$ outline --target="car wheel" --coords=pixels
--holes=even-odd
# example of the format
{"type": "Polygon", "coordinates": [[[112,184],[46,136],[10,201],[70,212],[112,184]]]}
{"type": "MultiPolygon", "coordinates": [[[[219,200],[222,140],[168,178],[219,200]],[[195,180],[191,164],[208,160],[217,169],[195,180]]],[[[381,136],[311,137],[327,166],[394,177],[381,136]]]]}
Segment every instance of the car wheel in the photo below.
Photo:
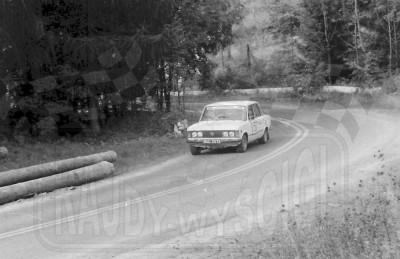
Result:
{"type": "Polygon", "coordinates": [[[267,142],[269,139],[269,132],[268,128],[266,128],[263,135],[260,140],[260,143],[263,144],[267,143],[267,142]]]}
{"type": "Polygon", "coordinates": [[[196,155],[200,154],[201,150],[202,149],[191,145],[190,147],[190,151],[192,155],[196,155]]]}
{"type": "Polygon", "coordinates": [[[242,140],[240,144],[236,147],[236,152],[241,153],[242,153],[246,152],[248,144],[248,138],[246,134],[244,134],[242,138],[242,140]]]}

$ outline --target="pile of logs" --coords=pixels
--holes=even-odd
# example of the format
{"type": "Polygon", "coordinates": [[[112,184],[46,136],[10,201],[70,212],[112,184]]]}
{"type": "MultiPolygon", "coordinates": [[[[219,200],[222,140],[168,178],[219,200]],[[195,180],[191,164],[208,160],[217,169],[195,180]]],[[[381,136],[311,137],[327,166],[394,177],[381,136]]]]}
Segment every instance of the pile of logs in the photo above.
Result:
{"type": "Polygon", "coordinates": [[[37,194],[51,191],[62,188],[73,186],[77,186],[109,177],[114,174],[114,167],[112,163],[116,161],[117,155],[114,151],[102,153],[81,157],[64,160],[23,168],[0,173],[0,204],[4,204],[37,194]]]}

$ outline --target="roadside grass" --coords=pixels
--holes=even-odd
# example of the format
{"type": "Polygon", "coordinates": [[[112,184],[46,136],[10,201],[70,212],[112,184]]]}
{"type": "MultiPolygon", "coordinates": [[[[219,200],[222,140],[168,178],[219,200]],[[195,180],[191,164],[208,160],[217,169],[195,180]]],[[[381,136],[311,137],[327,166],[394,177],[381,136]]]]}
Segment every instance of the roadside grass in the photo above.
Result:
{"type": "Polygon", "coordinates": [[[396,93],[387,93],[382,90],[378,90],[373,92],[361,92],[353,94],[340,93],[336,92],[322,92],[320,96],[320,100],[330,101],[340,105],[346,107],[352,108],[351,105],[357,105],[357,103],[351,103],[349,98],[354,98],[355,101],[362,106],[368,108],[374,108],[380,110],[396,110],[400,109],[400,96],[396,93]]]}
{"type": "Polygon", "coordinates": [[[283,211],[287,214],[287,231],[273,236],[274,247],[278,248],[278,244],[289,244],[285,247],[280,246],[279,249],[273,249],[267,252],[268,255],[275,258],[384,258],[394,258],[400,254],[400,242],[397,232],[399,228],[396,216],[392,214],[393,207],[398,207],[397,201],[393,201],[387,198],[383,193],[371,192],[371,193],[358,196],[347,203],[343,204],[336,208],[328,207],[329,212],[324,215],[317,216],[309,222],[299,226],[295,216],[293,216],[296,212],[283,211]]]}
{"type": "Polygon", "coordinates": [[[400,108],[400,96],[398,92],[392,93],[386,93],[382,91],[380,92],[376,92],[372,94],[365,94],[363,97],[366,99],[372,99],[373,101],[373,106],[381,110],[394,110],[398,111],[400,108]]]}
{"type": "Polygon", "coordinates": [[[30,166],[53,161],[87,155],[112,150],[116,152],[118,156],[117,162],[114,165],[117,174],[148,165],[155,164],[183,154],[187,153],[187,145],[184,136],[177,136],[172,133],[173,129],[173,124],[184,117],[178,113],[165,114],[144,112],[127,114],[124,118],[110,122],[107,126],[102,129],[102,133],[98,136],[94,137],[80,135],[70,138],[61,138],[52,142],[35,139],[27,139],[23,144],[12,140],[0,139],[0,146],[6,146],[9,152],[9,156],[1,161],[0,166],[0,172],[8,170],[30,166]]]}
{"type": "Polygon", "coordinates": [[[344,108],[359,108],[363,107],[367,110],[373,108],[385,111],[398,111],[400,108],[400,96],[397,92],[391,93],[387,93],[384,89],[371,92],[358,92],[353,94],[334,92],[326,92],[322,91],[313,96],[299,96],[292,92],[284,92],[280,93],[274,92],[267,93],[257,92],[253,94],[246,94],[233,92],[209,93],[198,96],[185,96],[186,108],[191,109],[192,107],[199,108],[199,106],[218,101],[241,100],[252,100],[257,101],[263,104],[271,105],[274,104],[292,106],[301,103],[311,105],[316,104],[318,107],[320,102],[329,102],[334,103],[344,108]]]}
{"type": "MultiPolygon", "coordinates": [[[[380,171],[368,181],[360,180],[356,191],[346,198],[337,191],[335,184],[327,187],[327,201],[311,212],[308,206],[299,205],[292,209],[286,209],[283,205],[280,212],[283,223],[281,228],[278,232],[259,235],[252,239],[247,236],[238,237],[237,250],[232,254],[231,258],[372,258],[398,258],[400,254],[400,178],[395,170],[391,169],[386,171],[380,171]]],[[[310,201],[309,204],[315,204],[315,201],[310,201]]]]}
{"type": "Polygon", "coordinates": [[[277,99],[289,99],[296,100],[292,98],[292,93],[277,93],[273,92],[269,93],[262,93],[248,94],[238,93],[234,91],[230,92],[215,92],[217,93],[212,92],[201,95],[195,96],[185,96],[185,102],[189,103],[208,103],[220,101],[256,100],[264,100],[273,101],[277,99]]]}

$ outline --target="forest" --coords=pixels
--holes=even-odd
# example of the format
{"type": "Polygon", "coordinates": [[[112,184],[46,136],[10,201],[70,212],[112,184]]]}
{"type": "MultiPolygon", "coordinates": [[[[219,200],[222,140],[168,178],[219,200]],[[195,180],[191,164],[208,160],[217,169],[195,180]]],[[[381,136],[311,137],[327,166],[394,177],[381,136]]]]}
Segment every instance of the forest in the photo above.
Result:
{"type": "Polygon", "coordinates": [[[7,117],[10,127],[17,128],[20,118],[27,117],[29,125],[35,125],[44,120],[56,121],[58,127],[75,122],[76,112],[82,113],[95,132],[100,132],[102,113],[107,114],[107,102],[116,113],[125,109],[127,104],[144,95],[151,95],[157,99],[159,110],[171,111],[170,93],[177,88],[178,81],[210,70],[206,55],[215,52],[231,43],[233,39],[232,25],[240,21],[241,6],[239,2],[227,0],[208,1],[188,0],[161,1],[151,0],[114,0],[106,1],[84,0],[13,0],[0,2],[0,64],[1,92],[8,102],[3,101],[3,118],[7,117]]]}
{"type": "Polygon", "coordinates": [[[260,87],[290,86],[297,89],[301,87],[310,94],[314,94],[324,85],[349,85],[365,88],[381,86],[382,82],[398,74],[400,58],[400,48],[399,44],[400,34],[400,1],[382,0],[280,0],[263,1],[254,0],[245,2],[244,21],[234,28],[235,43],[215,60],[223,65],[218,66],[217,81],[219,87],[226,89],[234,86],[239,88],[260,87]],[[235,56],[236,51],[244,54],[235,56]]]}
{"type": "Polygon", "coordinates": [[[270,29],[275,33],[294,41],[297,36],[300,40],[296,44],[304,55],[313,62],[313,69],[320,73],[325,73],[329,83],[334,83],[335,77],[342,76],[360,83],[370,83],[379,82],[379,79],[389,77],[398,72],[400,59],[399,53],[400,15],[400,1],[384,0],[335,0],[331,1],[321,0],[304,0],[297,4],[281,3],[274,6],[272,13],[273,17],[270,29]],[[343,69],[337,72],[338,67],[343,69]]]}
{"type": "Polygon", "coordinates": [[[13,130],[24,124],[29,125],[30,134],[37,135],[41,129],[55,123],[59,132],[68,131],[82,121],[90,126],[96,135],[111,114],[119,117],[128,109],[135,109],[144,103],[136,101],[143,96],[152,96],[159,111],[171,112],[171,92],[178,91],[195,80],[200,89],[216,90],[220,89],[288,86],[302,90],[307,94],[314,94],[325,84],[340,84],[353,85],[363,88],[379,86],[386,79],[398,74],[400,63],[400,1],[384,0],[219,0],[214,1],[196,0],[108,0],[104,1],[86,0],[2,0],[0,4],[0,119],[13,130]],[[270,44],[282,46],[278,51],[274,50],[265,57],[261,54],[270,44]],[[240,42],[239,58],[231,57],[240,42]],[[264,43],[254,44],[261,39],[264,43]]]}

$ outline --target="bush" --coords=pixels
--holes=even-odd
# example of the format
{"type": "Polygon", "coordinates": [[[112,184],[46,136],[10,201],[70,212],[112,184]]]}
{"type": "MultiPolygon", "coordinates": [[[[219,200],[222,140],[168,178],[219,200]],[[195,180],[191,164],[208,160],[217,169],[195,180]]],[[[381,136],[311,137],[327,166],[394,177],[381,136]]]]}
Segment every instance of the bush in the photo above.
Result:
{"type": "Polygon", "coordinates": [[[6,158],[8,156],[8,152],[7,148],[3,147],[0,147],[0,160],[6,158]]]}
{"type": "Polygon", "coordinates": [[[232,89],[236,88],[236,84],[237,84],[235,76],[232,72],[231,69],[227,69],[227,71],[226,72],[222,74],[217,76],[215,79],[215,87],[218,89],[223,90],[232,89]]]}
{"type": "Polygon", "coordinates": [[[286,79],[286,83],[288,87],[292,87],[295,94],[295,95],[300,96],[314,95],[319,92],[320,92],[321,88],[326,84],[326,81],[323,76],[317,73],[318,74],[307,74],[303,75],[295,74],[291,75],[286,79]]]}
{"type": "Polygon", "coordinates": [[[58,128],[56,122],[52,116],[47,116],[42,119],[32,127],[32,129],[33,135],[45,140],[54,140],[58,138],[58,128]]]}
{"type": "Polygon", "coordinates": [[[388,94],[392,94],[398,92],[398,91],[400,87],[400,75],[396,75],[398,76],[393,76],[387,79],[383,82],[383,87],[384,91],[388,94]]]}
{"type": "Polygon", "coordinates": [[[201,73],[199,81],[199,85],[200,89],[204,90],[207,89],[213,89],[215,85],[214,82],[215,80],[213,74],[213,69],[215,68],[216,64],[210,61],[208,61],[203,64],[202,65],[200,71],[201,73]]]}

